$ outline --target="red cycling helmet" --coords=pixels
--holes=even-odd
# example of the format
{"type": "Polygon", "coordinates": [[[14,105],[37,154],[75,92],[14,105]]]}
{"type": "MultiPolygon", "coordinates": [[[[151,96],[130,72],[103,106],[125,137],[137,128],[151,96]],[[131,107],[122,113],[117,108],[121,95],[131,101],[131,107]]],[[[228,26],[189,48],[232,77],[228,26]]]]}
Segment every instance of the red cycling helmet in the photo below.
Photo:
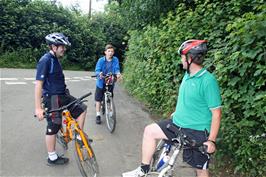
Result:
{"type": "Polygon", "coordinates": [[[179,48],[178,50],[178,54],[181,55],[185,55],[189,53],[192,54],[205,54],[207,51],[207,40],[188,40],[184,42],[183,42],[179,48]]]}

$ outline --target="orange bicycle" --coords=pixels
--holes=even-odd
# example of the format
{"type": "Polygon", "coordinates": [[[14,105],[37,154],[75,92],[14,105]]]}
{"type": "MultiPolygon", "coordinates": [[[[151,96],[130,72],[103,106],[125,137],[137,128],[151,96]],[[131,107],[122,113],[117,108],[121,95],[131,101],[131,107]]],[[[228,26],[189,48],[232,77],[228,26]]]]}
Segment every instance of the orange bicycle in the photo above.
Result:
{"type": "Polygon", "coordinates": [[[53,112],[62,112],[62,115],[63,119],[62,124],[66,124],[60,130],[57,134],[56,137],[57,142],[66,150],[68,149],[68,143],[73,140],[75,148],[75,155],[79,169],[83,177],[95,177],[99,176],[99,169],[98,164],[96,160],[96,157],[91,146],[91,144],[92,140],[88,138],[88,135],[83,132],[80,128],[77,122],[71,115],[69,109],[72,105],[74,110],[75,106],[87,101],[83,99],[91,95],[92,94],[91,92],[84,95],[72,102],[67,105],[60,107],[60,108],[48,111],[45,111],[45,117],[46,117],[53,112]]]}

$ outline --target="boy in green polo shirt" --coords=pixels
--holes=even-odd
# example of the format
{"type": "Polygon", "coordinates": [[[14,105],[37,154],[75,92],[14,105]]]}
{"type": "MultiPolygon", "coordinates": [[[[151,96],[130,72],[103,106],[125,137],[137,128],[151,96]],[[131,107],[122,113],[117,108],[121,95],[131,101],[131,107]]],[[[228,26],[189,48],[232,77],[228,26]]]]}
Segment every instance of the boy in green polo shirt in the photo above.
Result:
{"type": "MultiPolygon", "coordinates": [[[[205,69],[204,69],[202,65],[204,57],[207,52],[207,40],[188,40],[181,45],[178,52],[181,56],[182,65],[186,72],[179,89],[179,91],[176,109],[173,115],[172,119],[164,120],[158,123],[154,123],[147,126],[144,131],[142,147],[142,164],[135,170],[121,174],[124,177],[141,177],[148,173],[150,167],[150,163],[156,146],[156,141],[160,139],[168,139],[170,140],[175,137],[174,133],[170,131],[166,128],[169,124],[177,127],[191,139],[195,140],[198,143],[203,143],[208,146],[207,153],[213,153],[216,149],[216,139],[219,130],[221,117],[221,98],[218,83],[214,76],[205,69]]],[[[196,169],[197,177],[208,177],[209,154],[203,154],[197,150],[189,149],[185,149],[183,153],[183,160],[196,169]]]]}

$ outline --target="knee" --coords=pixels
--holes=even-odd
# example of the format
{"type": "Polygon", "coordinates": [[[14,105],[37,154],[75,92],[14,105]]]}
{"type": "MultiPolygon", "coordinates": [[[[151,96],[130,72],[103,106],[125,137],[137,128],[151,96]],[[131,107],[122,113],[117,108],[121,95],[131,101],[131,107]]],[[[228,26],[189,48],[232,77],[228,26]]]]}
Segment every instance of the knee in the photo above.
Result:
{"type": "Polygon", "coordinates": [[[157,129],[154,128],[154,124],[149,124],[151,125],[147,125],[144,130],[144,137],[153,137],[154,136],[156,132],[154,131],[157,129]]]}
{"type": "Polygon", "coordinates": [[[59,132],[60,126],[60,125],[53,124],[55,125],[51,126],[47,126],[46,135],[53,135],[57,134],[58,130],[59,132]]]}

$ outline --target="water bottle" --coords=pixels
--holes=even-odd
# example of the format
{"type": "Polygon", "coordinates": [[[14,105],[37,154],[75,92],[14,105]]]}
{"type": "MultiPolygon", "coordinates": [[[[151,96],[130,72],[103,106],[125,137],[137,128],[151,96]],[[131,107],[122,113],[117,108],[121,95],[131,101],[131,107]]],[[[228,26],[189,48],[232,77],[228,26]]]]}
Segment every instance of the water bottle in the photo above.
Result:
{"type": "Polygon", "coordinates": [[[167,166],[168,163],[170,159],[170,156],[167,154],[170,152],[171,146],[172,145],[170,145],[166,143],[165,143],[160,157],[158,161],[156,166],[156,170],[159,172],[166,166],[167,166]]]}
{"type": "Polygon", "coordinates": [[[159,172],[167,166],[170,159],[170,156],[168,154],[164,154],[166,155],[161,159],[160,160],[157,165],[157,172],[159,172]]]}

